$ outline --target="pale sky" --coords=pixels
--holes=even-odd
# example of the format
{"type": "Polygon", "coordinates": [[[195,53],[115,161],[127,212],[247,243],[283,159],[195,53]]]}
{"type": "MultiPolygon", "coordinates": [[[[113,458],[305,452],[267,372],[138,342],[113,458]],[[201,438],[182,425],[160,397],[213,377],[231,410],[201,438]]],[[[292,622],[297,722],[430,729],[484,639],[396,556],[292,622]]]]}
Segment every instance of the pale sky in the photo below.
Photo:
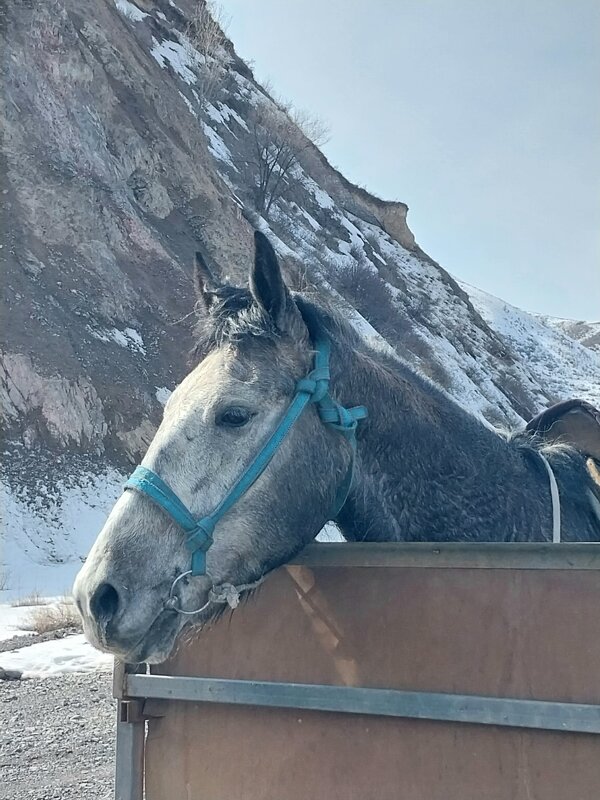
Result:
{"type": "Polygon", "coordinates": [[[330,127],[331,137],[324,150],[330,161],[350,179],[384,198],[401,200],[409,204],[409,224],[422,248],[456,276],[525,309],[559,316],[600,320],[600,0],[304,0],[222,0],[224,11],[231,19],[228,31],[240,56],[253,63],[258,80],[271,79],[275,93],[320,116],[330,127]]]}

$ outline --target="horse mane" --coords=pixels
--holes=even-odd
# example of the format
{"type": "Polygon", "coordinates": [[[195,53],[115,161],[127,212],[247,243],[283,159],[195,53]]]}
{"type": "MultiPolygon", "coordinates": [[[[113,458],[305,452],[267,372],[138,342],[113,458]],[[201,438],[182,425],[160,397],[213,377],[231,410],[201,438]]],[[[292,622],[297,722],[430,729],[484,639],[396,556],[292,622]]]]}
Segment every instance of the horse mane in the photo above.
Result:
{"type": "MultiPolygon", "coordinates": [[[[540,454],[548,458],[555,467],[560,469],[562,487],[567,493],[576,494],[581,490],[582,468],[586,472],[584,455],[569,444],[550,442],[538,434],[522,429],[503,430],[487,426],[429,379],[419,373],[400,356],[393,356],[373,347],[359,335],[330,300],[317,292],[292,292],[289,301],[301,315],[313,342],[321,335],[326,335],[339,346],[341,351],[359,353],[368,360],[376,372],[386,373],[399,381],[398,387],[408,402],[422,418],[428,419],[428,408],[444,408],[449,415],[445,423],[460,426],[465,437],[473,435],[478,428],[481,436],[486,436],[491,451],[506,446],[532,463],[539,474],[545,478],[546,472],[540,454]]],[[[273,319],[256,303],[249,289],[226,285],[215,289],[210,309],[199,314],[195,329],[195,342],[191,353],[196,363],[218,347],[228,344],[241,348],[246,344],[259,341],[269,348],[275,346],[286,334],[278,328],[273,319]]],[[[591,496],[598,492],[598,487],[587,474],[591,496]]]]}
{"type": "MultiPolygon", "coordinates": [[[[195,340],[191,355],[196,362],[218,347],[228,344],[243,347],[245,341],[258,340],[274,344],[284,335],[277,327],[272,319],[254,300],[249,289],[228,285],[223,285],[214,290],[213,301],[209,311],[199,314],[194,330],[195,340]]],[[[321,294],[292,292],[289,298],[301,315],[313,342],[321,335],[325,334],[346,348],[363,353],[381,368],[386,369],[393,373],[402,381],[424,392],[430,397],[439,397],[467,416],[472,423],[484,427],[483,423],[464,409],[459,402],[445,393],[435,384],[416,370],[399,356],[394,358],[384,352],[374,351],[344,318],[330,301],[321,294]]],[[[522,429],[513,429],[496,426],[487,430],[517,450],[536,454],[540,452],[554,460],[578,460],[579,452],[569,444],[550,442],[537,433],[522,429]]]]}

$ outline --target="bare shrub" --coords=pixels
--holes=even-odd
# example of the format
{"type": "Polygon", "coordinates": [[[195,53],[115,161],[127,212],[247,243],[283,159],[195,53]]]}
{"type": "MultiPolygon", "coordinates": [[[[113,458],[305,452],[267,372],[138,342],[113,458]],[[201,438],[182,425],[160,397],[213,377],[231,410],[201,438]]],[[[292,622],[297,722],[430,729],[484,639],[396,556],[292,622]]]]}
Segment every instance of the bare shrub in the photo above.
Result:
{"type": "Polygon", "coordinates": [[[486,420],[498,429],[502,429],[506,428],[507,422],[506,415],[497,408],[493,406],[489,405],[482,410],[482,413],[486,420]]]}
{"type": "Polygon", "coordinates": [[[65,598],[55,605],[41,607],[32,611],[22,625],[22,629],[33,631],[39,634],[66,629],[71,629],[82,630],[81,618],[72,600],[68,598],[65,598]]]}
{"type": "Polygon", "coordinates": [[[448,391],[452,389],[454,383],[451,375],[446,368],[433,357],[429,359],[421,361],[421,368],[425,375],[437,385],[448,391]]]}
{"type": "Polygon", "coordinates": [[[254,107],[248,117],[249,135],[246,139],[246,148],[238,162],[239,169],[252,187],[252,201],[257,211],[267,218],[274,203],[288,192],[292,191],[295,183],[298,183],[297,170],[301,153],[313,144],[318,146],[327,140],[327,128],[318,118],[283,103],[276,104],[266,99],[254,107]]]}
{"type": "Polygon", "coordinates": [[[304,262],[297,259],[286,258],[286,282],[289,288],[293,291],[300,292],[306,294],[321,294],[323,290],[319,285],[315,271],[311,269],[304,262]]]}
{"type": "Polygon", "coordinates": [[[412,300],[410,305],[411,315],[416,321],[426,324],[431,320],[431,313],[434,307],[434,300],[428,295],[424,293],[415,296],[412,300]]]}
{"type": "Polygon", "coordinates": [[[339,267],[334,270],[333,279],[335,287],[380,334],[385,337],[393,337],[395,330],[395,325],[399,317],[398,311],[388,286],[378,273],[370,269],[364,264],[356,261],[350,266],[339,267]]]}
{"type": "Polygon", "coordinates": [[[200,67],[198,85],[203,103],[207,103],[214,99],[217,91],[224,82],[227,73],[227,69],[232,59],[226,47],[226,31],[229,21],[222,8],[215,0],[197,0],[185,33],[190,43],[203,56],[203,63],[200,67]]]}
{"type": "Polygon", "coordinates": [[[12,607],[17,607],[40,606],[45,604],[46,602],[44,598],[42,598],[38,592],[33,592],[28,595],[20,597],[10,603],[12,607]]]}

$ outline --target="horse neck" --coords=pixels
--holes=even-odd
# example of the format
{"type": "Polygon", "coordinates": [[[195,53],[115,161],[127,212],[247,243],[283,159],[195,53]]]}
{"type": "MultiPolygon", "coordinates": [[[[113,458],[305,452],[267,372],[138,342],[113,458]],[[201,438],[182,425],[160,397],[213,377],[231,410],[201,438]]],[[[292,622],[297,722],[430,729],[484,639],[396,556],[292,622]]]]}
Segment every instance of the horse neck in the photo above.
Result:
{"type": "Polygon", "coordinates": [[[431,384],[412,372],[408,366],[347,349],[345,355],[340,352],[342,367],[334,377],[340,399],[345,403],[360,403],[367,406],[370,418],[360,426],[353,487],[338,521],[346,538],[352,540],[463,540],[487,538],[497,540],[543,537],[547,530],[547,487],[543,476],[517,448],[486,427],[431,384]]]}

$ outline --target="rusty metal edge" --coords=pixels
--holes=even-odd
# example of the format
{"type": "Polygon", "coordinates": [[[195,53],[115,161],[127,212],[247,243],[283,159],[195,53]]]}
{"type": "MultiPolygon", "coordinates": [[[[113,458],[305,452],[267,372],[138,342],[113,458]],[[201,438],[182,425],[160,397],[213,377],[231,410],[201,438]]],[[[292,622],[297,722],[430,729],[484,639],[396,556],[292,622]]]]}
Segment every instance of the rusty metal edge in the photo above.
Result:
{"type": "Polygon", "coordinates": [[[289,562],[288,566],[323,567],[393,568],[401,567],[420,568],[478,569],[555,570],[600,570],[600,543],[564,543],[558,544],[541,542],[505,543],[473,543],[469,542],[451,543],[412,542],[408,543],[362,543],[348,542],[332,543],[316,542],[311,544],[289,562]]]}

